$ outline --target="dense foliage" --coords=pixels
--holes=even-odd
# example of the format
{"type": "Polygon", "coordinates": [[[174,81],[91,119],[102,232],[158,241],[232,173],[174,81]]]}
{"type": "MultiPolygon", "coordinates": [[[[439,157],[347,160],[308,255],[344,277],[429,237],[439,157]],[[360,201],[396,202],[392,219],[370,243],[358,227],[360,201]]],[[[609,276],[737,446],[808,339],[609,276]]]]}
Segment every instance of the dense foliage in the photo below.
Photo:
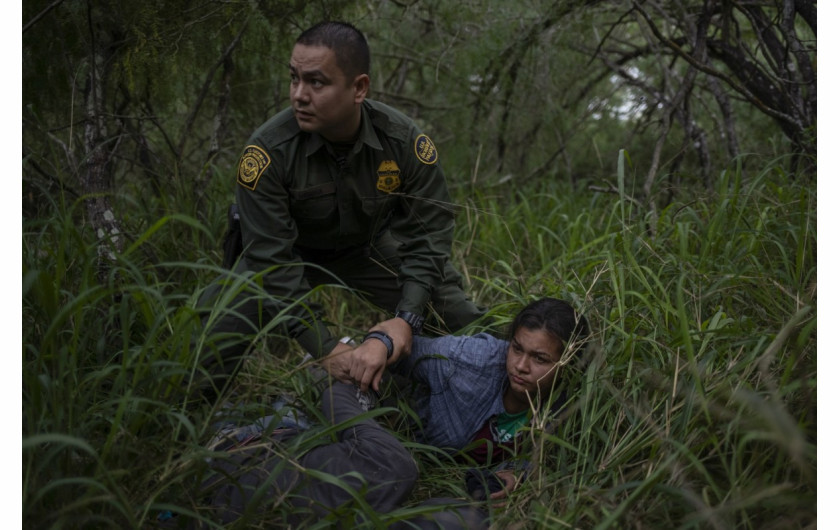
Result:
{"type": "MultiPolygon", "coordinates": [[[[146,527],[167,510],[189,519],[200,511],[189,487],[207,452],[215,410],[194,407],[184,390],[196,373],[195,345],[208,338],[194,311],[201,288],[220,271],[220,247],[238,152],[253,128],[286,105],[287,57],[298,31],[325,16],[351,20],[368,34],[374,54],[373,96],[405,110],[425,127],[438,145],[459,211],[454,257],[474,297],[504,325],[522,304],[540,295],[567,298],[585,311],[598,333],[592,364],[580,377],[574,408],[561,418],[545,417],[529,436],[538,470],[497,514],[499,526],[605,528],[798,528],[816,525],[816,193],[808,67],[816,53],[808,1],[779,3],[793,12],[739,2],[706,2],[692,11],[672,2],[577,1],[366,2],[124,2],[90,1],[24,3],[23,239],[23,515],[25,528],[146,527]],[[745,61],[786,86],[793,125],[742,83],[722,55],[734,41],[745,61]],[[775,56],[774,37],[796,60],[775,56]],[[697,27],[709,29],[702,50],[697,44],[697,27]],[[773,72],[783,63],[794,83],[773,72]],[[707,65],[693,72],[686,56],[707,65]],[[766,17],[773,31],[758,32],[766,17]]],[[[296,349],[287,351],[267,332],[229,397],[251,405],[243,414],[256,419],[277,395],[296,395],[305,407],[315,403],[296,349]]],[[[401,420],[409,410],[386,410],[388,422],[414,451],[422,476],[413,501],[436,495],[464,495],[457,463],[412,442],[401,420]]],[[[342,333],[357,335],[382,315],[345,291],[332,287],[315,292],[342,333]]],[[[373,528],[410,513],[406,510],[382,516],[363,515],[373,528]]],[[[267,527],[283,507],[248,524],[267,527]]],[[[350,506],[343,517],[367,513],[364,507],[350,506]]]]}
{"type": "MultiPolygon", "coordinates": [[[[461,212],[455,259],[469,274],[471,291],[505,323],[519,305],[539,295],[569,298],[582,307],[598,330],[597,357],[577,395],[577,408],[554,430],[532,432],[542,466],[500,515],[503,524],[529,520],[536,526],[566,523],[587,527],[789,528],[806,526],[816,520],[816,328],[814,191],[794,183],[775,164],[748,176],[735,167],[722,172],[714,193],[681,199],[649,220],[627,199],[573,191],[561,184],[459,194],[461,212]]],[[[178,386],[193,374],[192,338],[203,335],[192,310],[203,279],[217,272],[218,250],[197,246],[199,239],[182,236],[209,231],[192,217],[173,215],[158,219],[119,259],[107,285],[98,283],[94,242],[73,220],[72,205],[55,204],[51,218],[27,223],[24,239],[24,425],[24,514],[27,527],[76,527],[98,522],[139,527],[164,508],[189,513],[192,501],[175,495],[206,453],[202,446],[210,438],[210,411],[191,411],[178,386]],[[200,256],[192,262],[180,260],[184,251],[200,256]]],[[[239,379],[237,400],[264,406],[274,397],[287,392],[314,403],[298,366],[299,352],[274,357],[268,340],[239,379]]],[[[424,473],[417,496],[459,492],[455,464],[415,448],[424,473]]],[[[344,331],[355,335],[379,316],[342,292],[321,292],[344,331]]],[[[251,419],[265,413],[255,407],[251,419]]]]}

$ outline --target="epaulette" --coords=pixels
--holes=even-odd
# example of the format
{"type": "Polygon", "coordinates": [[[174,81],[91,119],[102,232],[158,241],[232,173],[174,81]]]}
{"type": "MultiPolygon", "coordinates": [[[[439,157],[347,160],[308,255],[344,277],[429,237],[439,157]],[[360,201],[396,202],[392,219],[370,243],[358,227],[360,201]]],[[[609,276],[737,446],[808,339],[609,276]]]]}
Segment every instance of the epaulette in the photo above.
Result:
{"type": "Polygon", "coordinates": [[[416,126],[412,120],[403,113],[383,103],[372,100],[365,100],[364,105],[372,122],[373,126],[391,137],[403,140],[410,136],[413,129],[416,126]]]}
{"type": "Polygon", "coordinates": [[[289,107],[276,114],[268,120],[253,133],[252,138],[258,138],[270,148],[278,146],[289,141],[299,134],[301,131],[291,107],[289,107]]]}

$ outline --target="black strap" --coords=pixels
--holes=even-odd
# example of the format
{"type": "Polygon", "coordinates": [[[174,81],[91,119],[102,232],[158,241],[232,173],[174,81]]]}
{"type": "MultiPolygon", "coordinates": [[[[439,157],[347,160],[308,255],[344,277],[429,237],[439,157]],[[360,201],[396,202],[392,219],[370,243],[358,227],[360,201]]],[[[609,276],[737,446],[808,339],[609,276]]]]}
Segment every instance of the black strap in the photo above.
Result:
{"type": "Polygon", "coordinates": [[[240,218],[237,205],[234,203],[230,205],[228,212],[228,230],[223,245],[223,265],[225,268],[232,269],[242,253],[243,249],[242,235],[240,223],[240,218]]]}
{"type": "Polygon", "coordinates": [[[387,351],[386,359],[390,359],[394,352],[394,348],[393,341],[391,337],[385,333],[380,331],[371,331],[364,337],[363,342],[367,341],[370,338],[375,338],[379,340],[385,344],[387,351]]]}

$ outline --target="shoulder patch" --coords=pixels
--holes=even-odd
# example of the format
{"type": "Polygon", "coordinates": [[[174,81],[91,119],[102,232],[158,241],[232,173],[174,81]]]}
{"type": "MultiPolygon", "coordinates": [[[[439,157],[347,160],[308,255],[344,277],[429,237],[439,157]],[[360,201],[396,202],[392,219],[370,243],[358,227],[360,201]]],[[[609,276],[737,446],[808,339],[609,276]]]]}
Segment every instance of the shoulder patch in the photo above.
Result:
{"type": "Polygon", "coordinates": [[[249,145],[244,150],[240,160],[237,176],[237,182],[244,187],[251,190],[255,189],[259,179],[271,162],[270,158],[262,148],[254,145],[249,145]]]}
{"type": "Polygon", "coordinates": [[[438,154],[432,141],[426,134],[421,134],[416,137],[414,145],[415,153],[418,159],[425,164],[432,165],[438,161],[438,154]]]}

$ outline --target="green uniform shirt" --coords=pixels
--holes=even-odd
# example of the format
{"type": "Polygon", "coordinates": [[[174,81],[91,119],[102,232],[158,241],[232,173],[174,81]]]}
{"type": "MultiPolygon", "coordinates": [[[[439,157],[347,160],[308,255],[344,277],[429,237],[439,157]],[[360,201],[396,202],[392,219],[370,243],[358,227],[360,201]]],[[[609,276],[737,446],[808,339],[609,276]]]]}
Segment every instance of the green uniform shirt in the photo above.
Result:
{"type": "MultiPolygon", "coordinates": [[[[363,103],[360,133],[353,147],[341,158],[320,135],[301,132],[290,108],[282,111],[263,124],[251,137],[242,155],[237,176],[236,201],[239,207],[244,247],[243,257],[249,270],[257,272],[276,267],[264,277],[264,288],[285,305],[300,299],[310,291],[295,246],[318,250],[339,250],[367,245],[387,226],[400,244],[401,267],[398,277],[402,295],[398,308],[421,315],[434,287],[444,278],[444,266],[449,258],[454,224],[454,213],[435,146],[406,115],[381,103],[367,100],[363,103]]],[[[296,305],[292,312],[300,321],[289,330],[307,351],[317,357],[328,353],[337,343],[319,317],[296,305]]]]}

